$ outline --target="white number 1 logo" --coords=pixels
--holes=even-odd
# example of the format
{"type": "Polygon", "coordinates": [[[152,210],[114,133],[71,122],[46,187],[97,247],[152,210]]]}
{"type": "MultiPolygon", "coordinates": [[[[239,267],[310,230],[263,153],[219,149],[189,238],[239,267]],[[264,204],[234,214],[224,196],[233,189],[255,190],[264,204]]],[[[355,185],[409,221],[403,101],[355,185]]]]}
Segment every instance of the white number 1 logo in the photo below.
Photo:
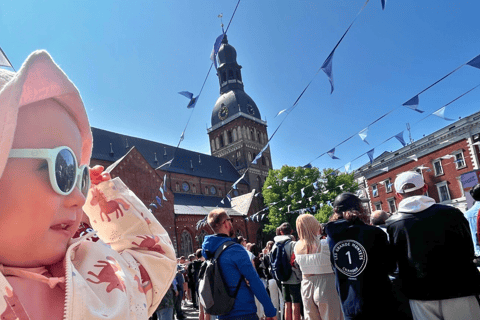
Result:
{"type": "Polygon", "coordinates": [[[351,254],[350,251],[347,251],[346,254],[348,256],[349,264],[352,264],[351,258],[351,254]]]}

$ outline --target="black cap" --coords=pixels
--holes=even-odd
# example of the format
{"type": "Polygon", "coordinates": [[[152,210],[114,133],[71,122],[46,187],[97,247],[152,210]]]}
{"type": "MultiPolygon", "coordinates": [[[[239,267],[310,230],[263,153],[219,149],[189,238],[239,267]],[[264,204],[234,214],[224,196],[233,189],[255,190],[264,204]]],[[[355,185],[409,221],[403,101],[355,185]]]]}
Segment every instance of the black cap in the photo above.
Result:
{"type": "Polygon", "coordinates": [[[361,201],[357,196],[352,193],[348,192],[344,192],[336,197],[334,203],[334,210],[339,213],[347,211],[351,209],[360,210],[361,210],[361,201]]]}
{"type": "Polygon", "coordinates": [[[470,194],[474,200],[479,201],[480,201],[480,184],[477,184],[470,190],[470,194]]]}

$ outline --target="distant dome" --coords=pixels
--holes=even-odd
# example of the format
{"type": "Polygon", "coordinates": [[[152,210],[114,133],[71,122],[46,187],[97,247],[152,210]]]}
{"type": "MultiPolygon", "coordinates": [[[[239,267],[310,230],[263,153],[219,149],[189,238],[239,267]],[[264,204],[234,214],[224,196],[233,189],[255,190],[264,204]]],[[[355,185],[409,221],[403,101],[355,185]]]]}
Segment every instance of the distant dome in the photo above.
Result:
{"type": "Polygon", "coordinates": [[[225,35],[222,41],[222,43],[218,52],[218,55],[219,65],[221,65],[225,63],[236,63],[237,54],[235,48],[229,44],[228,43],[227,36],[225,35]]]}
{"type": "Polygon", "coordinates": [[[217,100],[213,109],[212,114],[211,121],[212,127],[219,123],[228,119],[232,117],[239,112],[246,114],[261,120],[261,116],[259,110],[257,106],[251,97],[242,90],[231,90],[226,93],[222,94],[217,100]]]}

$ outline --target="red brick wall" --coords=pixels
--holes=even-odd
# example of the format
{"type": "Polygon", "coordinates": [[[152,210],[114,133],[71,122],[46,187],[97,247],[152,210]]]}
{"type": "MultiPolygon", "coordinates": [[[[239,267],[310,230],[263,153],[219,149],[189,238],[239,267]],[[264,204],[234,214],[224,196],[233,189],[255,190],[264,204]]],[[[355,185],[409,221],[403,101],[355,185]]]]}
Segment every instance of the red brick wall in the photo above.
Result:
{"type": "MultiPolygon", "coordinates": [[[[423,176],[425,181],[428,186],[428,195],[438,202],[440,201],[437,189],[436,184],[443,181],[447,181],[451,200],[462,197],[462,191],[459,183],[456,178],[462,174],[467,172],[473,170],[473,166],[468,147],[467,140],[464,139],[422,157],[415,161],[411,161],[403,165],[381,174],[372,178],[368,179],[368,190],[373,210],[375,210],[374,203],[381,202],[382,210],[389,212],[390,211],[387,200],[388,198],[395,197],[396,205],[398,209],[399,198],[395,196],[395,189],[392,185],[392,192],[386,193],[386,186],[378,183],[390,178],[393,185],[397,175],[403,172],[413,169],[422,165],[431,169],[430,173],[423,169],[423,176]],[[464,159],[466,166],[461,169],[456,169],[454,158],[441,160],[444,174],[435,177],[435,171],[433,167],[433,160],[434,160],[458,150],[463,150],[464,159]],[[377,183],[378,191],[378,196],[373,198],[372,184],[377,183]]],[[[379,169],[383,167],[378,166],[379,169]]]]}

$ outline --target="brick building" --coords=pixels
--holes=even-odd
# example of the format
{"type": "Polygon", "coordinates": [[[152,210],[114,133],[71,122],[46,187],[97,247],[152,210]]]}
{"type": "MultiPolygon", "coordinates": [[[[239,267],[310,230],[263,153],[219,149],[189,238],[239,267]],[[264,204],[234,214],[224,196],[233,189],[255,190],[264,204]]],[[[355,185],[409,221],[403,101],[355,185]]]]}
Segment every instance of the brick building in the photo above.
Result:
{"type": "Polygon", "coordinates": [[[261,120],[259,109],[251,98],[244,92],[240,68],[236,61],[236,52],[225,37],[218,52],[219,66],[217,72],[220,84],[220,95],[212,111],[212,127],[207,130],[210,140],[212,156],[163,144],[92,127],[94,141],[91,166],[99,164],[107,168],[113,177],[120,177],[126,184],[152,212],[168,232],[176,249],[178,256],[190,254],[200,247],[205,236],[213,231],[207,226],[196,230],[196,223],[217,207],[223,207],[233,219],[233,223],[237,236],[242,235],[249,241],[263,246],[262,224],[250,221],[246,218],[259,210],[263,205],[260,199],[254,196],[261,188],[272,166],[269,146],[255,165],[248,166],[267,143],[268,139],[266,122],[261,120]],[[231,193],[232,199],[231,204],[225,197],[234,183],[247,171],[245,177],[231,193]],[[164,183],[166,187],[165,199],[159,189],[164,183]]]}
{"type": "Polygon", "coordinates": [[[408,170],[415,170],[422,174],[425,182],[428,186],[428,196],[433,198],[438,203],[453,205],[463,211],[467,208],[466,196],[460,179],[462,174],[479,169],[480,119],[480,111],[469,116],[459,120],[417,141],[413,142],[402,148],[392,152],[385,152],[375,159],[372,164],[368,163],[357,170],[354,177],[360,185],[362,198],[368,199],[371,210],[383,210],[387,212],[396,212],[399,200],[396,196],[393,184],[397,175],[408,170]]]}

